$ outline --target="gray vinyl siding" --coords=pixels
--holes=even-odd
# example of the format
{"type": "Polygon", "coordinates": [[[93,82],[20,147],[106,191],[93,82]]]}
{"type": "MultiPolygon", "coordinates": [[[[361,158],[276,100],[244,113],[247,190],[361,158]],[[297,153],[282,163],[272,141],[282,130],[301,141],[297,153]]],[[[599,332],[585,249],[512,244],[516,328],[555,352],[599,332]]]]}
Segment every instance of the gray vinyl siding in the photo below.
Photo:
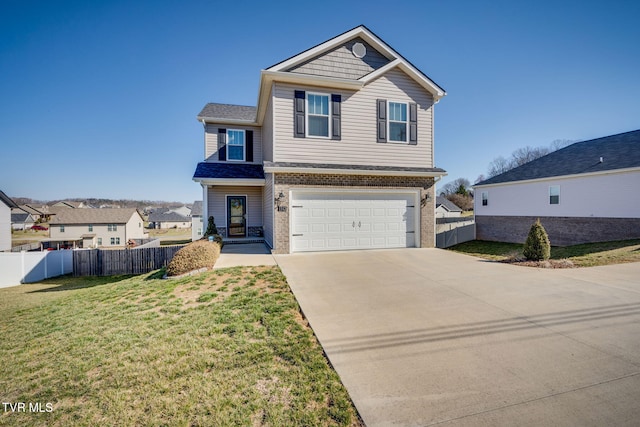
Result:
{"type": "Polygon", "coordinates": [[[263,234],[266,242],[270,247],[274,247],[273,243],[274,211],[275,208],[274,203],[273,182],[273,174],[265,174],[265,181],[266,181],[264,189],[263,206],[263,234]]]}
{"type": "Polygon", "coordinates": [[[270,94],[266,109],[262,129],[262,156],[265,161],[273,161],[273,100],[270,94]]]}
{"type": "Polygon", "coordinates": [[[208,215],[214,217],[216,226],[226,227],[226,195],[232,195],[236,196],[243,195],[247,195],[247,226],[262,226],[263,216],[263,195],[262,187],[258,186],[214,186],[209,188],[208,197],[208,215]]]}
{"type": "Polygon", "coordinates": [[[254,157],[252,163],[262,163],[262,132],[260,127],[219,124],[207,124],[205,131],[205,161],[210,162],[218,162],[218,129],[220,128],[227,129],[252,130],[253,134],[254,157]]]}
{"type": "Polygon", "coordinates": [[[356,80],[387,64],[389,60],[360,38],[355,38],[336,48],[311,59],[301,64],[291,68],[286,71],[297,73],[341,78],[352,79],[356,80]],[[363,58],[358,58],[353,55],[352,50],[352,46],[358,42],[362,43],[366,48],[367,52],[363,58]]]}
{"type": "Polygon", "coordinates": [[[280,162],[320,163],[389,166],[422,167],[432,167],[432,148],[433,98],[428,92],[400,70],[393,69],[366,86],[358,92],[321,89],[285,84],[276,84],[273,95],[275,128],[275,142],[274,161],[280,162]],[[316,138],[293,138],[293,99],[295,90],[315,91],[325,93],[342,94],[342,140],[338,141],[316,138]],[[412,145],[397,143],[377,143],[377,110],[377,98],[401,102],[414,102],[418,104],[418,145],[412,145]]]}

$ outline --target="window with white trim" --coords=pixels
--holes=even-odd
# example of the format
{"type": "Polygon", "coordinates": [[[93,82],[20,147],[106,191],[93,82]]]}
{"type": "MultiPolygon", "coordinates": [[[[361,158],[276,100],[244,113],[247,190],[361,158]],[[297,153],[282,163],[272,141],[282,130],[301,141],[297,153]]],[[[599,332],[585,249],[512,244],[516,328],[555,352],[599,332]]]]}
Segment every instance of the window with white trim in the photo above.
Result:
{"type": "Polygon", "coordinates": [[[408,108],[407,103],[401,103],[388,101],[388,129],[389,141],[396,142],[407,142],[408,115],[407,114],[408,108]]]}
{"type": "Polygon", "coordinates": [[[93,232],[93,225],[91,224],[88,225],[88,230],[89,232],[93,232]]]}
{"type": "Polygon", "coordinates": [[[108,227],[108,231],[117,231],[117,225],[115,224],[108,224],[107,229],[108,227]]]}
{"type": "Polygon", "coordinates": [[[102,246],[102,239],[103,238],[99,237],[97,239],[97,244],[98,246],[102,246]]]}
{"type": "Polygon", "coordinates": [[[227,129],[227,147],[228,151],[227,156],[227,160],[232,161],[245,161],[245,131],[243,130],[227,129]]]}
{"type": "Polygon", "coordinates": [[[322,137],[328,138],[330,134],[329,128],[330,124],[329,116],[330,114],[329,99],[329,95],[325,94],[307,93],[307,127],[307,136],[322,137]]]}
{"type": "Polygon", "coordinates": [[[481,194],[481,198],[482,206],[487,206],[488,204],[488,192],[482,192],[481,194]]]}
{"type": "Polygon", "coordinates": [[[60,225],[59,227],[59,231],[62,233],[65,232],[65,227],[64,225],[60,225]]]}
{"type": "Polygon", "coordinates": [[[110,240],[110,244],[113,245],[120,245],[120,238],[118,237],[111,237],[110,240]]]}
{"type": "Polygon", "coordinates": [[[550,186],[549,189],[549,204],[559,204],[560,196],[560,186],[550,186]]]}

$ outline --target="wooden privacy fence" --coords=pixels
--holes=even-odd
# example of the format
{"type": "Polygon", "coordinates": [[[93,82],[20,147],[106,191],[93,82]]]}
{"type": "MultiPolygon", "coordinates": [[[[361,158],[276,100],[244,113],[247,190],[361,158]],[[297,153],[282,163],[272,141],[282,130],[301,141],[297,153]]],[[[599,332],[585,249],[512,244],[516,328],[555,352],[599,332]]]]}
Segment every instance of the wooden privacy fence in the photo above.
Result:
{"type": "Polygon", "coordinates": [[[170,246],[116,250],[106,250],[100,249],[78,250],[73,251],[73,276],[102,276],[136,274],[143,274],[167,266],[177,251],[184,246],[170,246]]]}

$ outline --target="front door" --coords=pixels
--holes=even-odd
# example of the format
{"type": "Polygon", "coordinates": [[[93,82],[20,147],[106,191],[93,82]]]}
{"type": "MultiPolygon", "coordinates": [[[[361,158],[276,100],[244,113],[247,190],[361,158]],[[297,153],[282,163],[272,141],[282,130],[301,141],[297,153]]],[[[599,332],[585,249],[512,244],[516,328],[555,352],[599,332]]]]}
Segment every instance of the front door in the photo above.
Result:
{"type": "Polygon", "coordinates": [[[246,196],[227,196],[227,223],[228,237],[246,237],[246,196]]]}

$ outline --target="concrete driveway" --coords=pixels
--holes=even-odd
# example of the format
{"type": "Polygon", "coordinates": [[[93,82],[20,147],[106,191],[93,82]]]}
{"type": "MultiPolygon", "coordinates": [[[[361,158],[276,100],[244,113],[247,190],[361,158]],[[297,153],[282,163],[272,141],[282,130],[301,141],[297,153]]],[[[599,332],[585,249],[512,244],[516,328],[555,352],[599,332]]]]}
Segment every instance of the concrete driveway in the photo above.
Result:
{"type": "Polygon", "coordinates": [[[582,269],[545,270],[494,263],[438,249],[404,249],[284,255],[275,256],[313,329],[350,394],[367,425],[566,426],[638,425],[640,414],[640,263],[582,269]]]}

